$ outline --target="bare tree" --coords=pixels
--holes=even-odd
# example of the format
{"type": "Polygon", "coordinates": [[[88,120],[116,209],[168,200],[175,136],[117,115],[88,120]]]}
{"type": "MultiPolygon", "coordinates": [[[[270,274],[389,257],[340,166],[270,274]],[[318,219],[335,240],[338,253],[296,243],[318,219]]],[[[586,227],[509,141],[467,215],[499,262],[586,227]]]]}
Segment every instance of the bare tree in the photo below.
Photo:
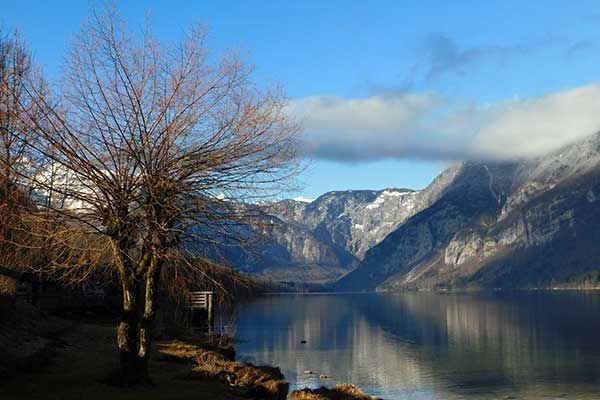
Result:
{"type": "MultiPolygon", "coordinates": [[[[46,170],[36,174],[22,176],[42,194],[59,194],[61,201],[45,201],[46,215],[68,219],[62,225],[62,243],[72,249],[78,246],[72,235],[64,235],[75,226],[86,240],[72,256],[59,251],[53,265],[67,268],[82,267],[88,271],[101,263],[90,249],[95,247],[99,255],[104,246],[110,246],[111,266],[116,269],[122,287],[123,311],[117,334],[124,383],[135,383],[147,378],[152,326],[156,312],[161,272],[176,265],[195,249],[235,235],[235,225],[252,223],[254,214],[251,208],[238,205],[258,196],[273,194],[284,186],[295,173],[295,148],[297,128],[285,115],[285,99],[278,90],[259,90],[251,78],[251,71],[232,55],[219,57],[207,51],[205,30],[199,25],[188,30],[180,43],[164,46],[157,41],[148,27],[137,37],[129,34],[124,21],[112,9],[91,16],[70,46],[58,93],[52,100],[35,85],[27,85],[28,100],[20,100],[20,122],[27,125],[34,136],[26,141],[30,149],[49,160],[49,167],[60,176],[58,180],[46,170]],[[29,102],[42,111],[42,115],[29,112],[29,102]]],[[[195,262],[186,265],[193,270],[195,262]]]]}
{"type": "Polygon", "coordinates": [[[27,82],[35,84],[40,92],[44,92],[39,79],[34,79],[35,74],[32,68],[30,53],[17,32],[6,32],[0,28],[0,266],[4,268],[18,269],[33,263],[32,259],[36,251],[27,216],[29,209],[29,191],[20,176],[31,173],[34,169],[36,161],[26,145],[29,132],[27,125],[22,122],[19,113],[23,108],[31,115],[35,115],[35,105],[29,100],[25,88],[27,82]]]}
{"type": "Polygon", "coordinates": [[[0,190],[5,195],[16,186],[16,174],[12,172],[23,165],[23,159],[26,155],[25,136],[27,132],[16,114],[19,107],[18,103],[26,105],[24,90],[24,83],[31,70],[30,55],[17,33],[6,33],[0,30],[0,152],[1,172],[0,190]]]}

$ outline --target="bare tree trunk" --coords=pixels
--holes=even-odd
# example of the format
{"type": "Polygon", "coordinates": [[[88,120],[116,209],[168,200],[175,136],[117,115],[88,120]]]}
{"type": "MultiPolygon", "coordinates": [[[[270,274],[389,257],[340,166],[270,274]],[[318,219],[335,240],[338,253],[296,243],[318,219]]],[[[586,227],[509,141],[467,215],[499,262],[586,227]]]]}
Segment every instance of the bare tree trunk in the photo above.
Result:
{"type": "Polygon", "coordinates": [[[140,363],[141,372],[146,380],[148,377],[148,364],[150,355],[152,340],[152,336],[154,327],[157,308],[157,299],[161,265],[161,261],[153,259],[150,267],[146,274],[145,279],[144,308],[144,312],[141,320],[139,334],[139,345],[138,356],[140,363]]]}
{"type": "Polygon", "coordinates": [[[120,353],[120,366],[122,383],[126,385],[144,384],[149,383],[149,370],[148,366],[151,348],[152,336],[155,320],[159,280],[162,263],[155,248],[149,248],[141,258],[140,263],[136,268],[146,272],[141,276],[131,272],[125,272],[133,270],[131,265],[123,268],[121,276],[123,295],[123,304],[122,317],[118,329],[117,340],[120,353]]]}
{"type": "Polygon", "coordinates": [[[141,377],[139,372],[138,351],[139,311],[139,283],[135,282],[123,282],[123,307],[121,319],[118,329],[117,337],[117,341],[120,354],[120,366],[121,378],[124,384],[129,385],[135,384],[139,382],[141,377]]]}

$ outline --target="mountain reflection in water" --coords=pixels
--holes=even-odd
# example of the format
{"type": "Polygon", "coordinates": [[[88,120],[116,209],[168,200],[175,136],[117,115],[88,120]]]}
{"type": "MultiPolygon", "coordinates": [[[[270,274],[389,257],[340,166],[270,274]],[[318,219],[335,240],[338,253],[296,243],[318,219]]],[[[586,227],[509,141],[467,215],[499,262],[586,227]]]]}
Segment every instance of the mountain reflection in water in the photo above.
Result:
{"type": "Polygon", "coordinates": [[[242,306],[236,316],[236,336],[244,341],[238,345],[238,358],[255,363],[278,365],[294,387],[329,385],[346,382],[356,384],[371,394],[388,399],[470,399],[539,398],[600,399],[600,293],[517,292],[513,293],[474,294],[426,293],[308,295],[275,295],[263,297],[242,306]],[[328,380],[319,380],[320,373],[328,376],[328,380]],[[304,374],[306,370],[314,371],[312,375],[304,374]]]}

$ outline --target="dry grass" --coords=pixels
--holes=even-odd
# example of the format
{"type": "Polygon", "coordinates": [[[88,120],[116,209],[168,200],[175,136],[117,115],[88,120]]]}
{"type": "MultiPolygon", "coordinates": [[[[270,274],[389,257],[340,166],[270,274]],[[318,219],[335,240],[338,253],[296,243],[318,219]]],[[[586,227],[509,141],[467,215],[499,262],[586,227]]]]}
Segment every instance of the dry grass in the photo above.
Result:
{"type": "Polygon", "coordinates": [[[292,400],[376,400],[376,398],[372,397],[365,393],[356,386],[348,384],[342,384],[330,389],[331,388],[322,387],[318,389],[307,389],[297,390],[291,393],[289,399],[292,400]]]}
{"type": "Polygon", "coordinates": [[[192,372],[187,375],[187,379],[217,380],[226,385],[235,393],[241,396],[257,399],[266,399],[281,400],[286,399],[289,388],[288,384],[278,368],[266,367],[261,367],[234,361],[232,357],[219,349],[211,350],[192,344],[175,341],[159,344],[159,351],[175,360],[180,359],[193,361],[194,365],[192,372]]]}

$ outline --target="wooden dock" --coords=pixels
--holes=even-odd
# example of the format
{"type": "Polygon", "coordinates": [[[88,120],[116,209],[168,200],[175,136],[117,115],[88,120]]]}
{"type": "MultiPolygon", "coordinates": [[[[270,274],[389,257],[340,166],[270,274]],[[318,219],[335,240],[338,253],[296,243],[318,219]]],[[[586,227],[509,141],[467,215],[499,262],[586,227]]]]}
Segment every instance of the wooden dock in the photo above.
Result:
{"type": "Polygon", "coordinates": [[[213,327],[213,292],[209,291],[193,291],[190,292],[187,300],[186,307],[191,313],[191,320],[192,324],[198,323],[201,318],[207,327],[208,333],[212,333],[213,327]]]}

